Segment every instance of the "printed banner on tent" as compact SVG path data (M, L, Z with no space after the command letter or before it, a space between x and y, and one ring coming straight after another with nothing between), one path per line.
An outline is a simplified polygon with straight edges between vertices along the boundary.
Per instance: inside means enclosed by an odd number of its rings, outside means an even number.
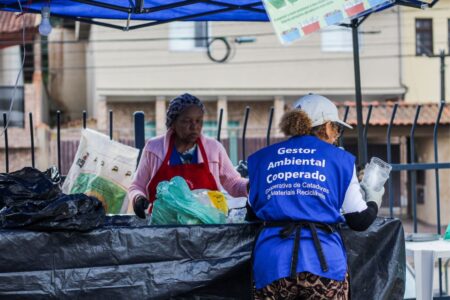
M390 4L394 0L263 0L267 13L282 44L289 44L303 37L328 26L339 24L348 19L356 18L369 12Z

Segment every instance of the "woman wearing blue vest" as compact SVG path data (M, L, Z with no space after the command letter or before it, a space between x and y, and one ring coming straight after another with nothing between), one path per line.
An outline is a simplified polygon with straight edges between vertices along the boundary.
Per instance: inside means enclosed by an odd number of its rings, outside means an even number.
M344 300L349 298L349 287L346 255L343 243L337 228L339 223L345 222L354 230L366 230L376 218L384 190L377 192L365 188L365 196L362 195L356 173L354 156L334 145L339 138L342 126L353 128L339 119L336 106L327 98L312 93L299 99L295 104L295 109L285 113L280 123L280 128L289 139L260 150L249 157L248 164L250 183L249 203L254 213L265 225L256 242L254 252L253 271L256 290L254 299L329 299Z

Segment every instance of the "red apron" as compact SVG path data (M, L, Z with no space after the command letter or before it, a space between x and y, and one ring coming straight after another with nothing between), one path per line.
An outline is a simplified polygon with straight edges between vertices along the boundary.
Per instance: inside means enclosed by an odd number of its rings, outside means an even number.
M149 201L153 203L156 197L156 188L159 183L163 181L168 181L176 176L180 176L185 179L190 189L201 189L218 190L218 188L214 177L210 171L207 156L200 138L196 141L200 150L203 159L202 163L193 164L169 165L169 161L174 147L174 135L170 139L168 150L163 163L149 183L148 188Z

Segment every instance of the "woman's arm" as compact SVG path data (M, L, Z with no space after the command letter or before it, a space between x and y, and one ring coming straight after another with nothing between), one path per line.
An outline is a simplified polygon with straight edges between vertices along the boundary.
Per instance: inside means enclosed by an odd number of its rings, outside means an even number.
M236 171L229 158L223 146L218 142L219 160L219 172L220 182L224 189L231 195L235 197L246 197L248 194L247 189L248 179L242 178L238 172Z
M360 212L346 213L344 215L346 222L350 228L356 231L363 231L367 229L373 222L376 219L378 211L378 205L372 201L367 203L367 209Z
M147 186L152 176L152 165L154 168L154 164L152 162L155 158L144 148L136 171L132 182L128 190L128 198L131 203L139 196L142 196L148 199Z
M373 222L376 219L378 211L378 206L376 202L372 201L366 202L363 197L360 185L356 175L356 169L354 169L352 178L348 188L346 192L344 201L342 207L343 212L344 210L344 217L347 223L351 229L358 231L363 231L367 229Z

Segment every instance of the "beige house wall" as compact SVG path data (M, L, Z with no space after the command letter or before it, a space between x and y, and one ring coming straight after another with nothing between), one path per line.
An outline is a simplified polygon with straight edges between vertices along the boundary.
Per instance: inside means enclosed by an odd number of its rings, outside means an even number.
M213 63L204 50L176 51L170 49L170 24L125 32L92 25L86 50L87 105L89 114L98 119L99 129L106 129L108 109L121 101L135 107L138 102L149 103L162 96L166 101L184 92L190 92L207 103L211 102L211 112L207 112L207 121L218 110L217 101L225 109L225 120L242 122L245 105L252 108L249 121L249 134L265 135L270 107L275 107L274 118L275 129L286 106L305 93L314 92L325 94L336 100L350 100L354 98L354 80L353 57L350 38L347 52L322 51L322 33L318 32L290 46L282 46L274 34L271 23L209 22L209 34L213 37L227 36L232 49L231 59L225 63ZM361 27L361 74L364 99L371 100L399 99L405 91L400 82L399 37L397 7L375 15L366 20ZM256 43L236 44L233 39L238 36L256 37ZM214 55L220 55L224 49L220 42L215 42ZM156 125L161 132L161 116L154 116L158 121ZM382 43L387 40L396 42L387 47Z
M433 49L436 56L441 49L448 53L448 43L449 39L448 30L448 25L450 6L450 0L441 0L431 9L422 10L402 7L401 12L402 35L403 81L408 90L405 96L405 101L414 102L432 102L436 103L440 101L440 58L432 58L425 56L416 56L415 19L420 18L429 18L433 20ZM426 223L435 225L437 223L435 170L425 171L425 178L424 193L425 203L417 205L417 211L419 220ZM439 170L440 180L441 225L447 225L450 221L450 187L448 183L450 179L450 169ZM434 147L432 138L423 138L417 141L417 152L420 162L434 162ZM449 141L448 127L442 127L439 136L439 162L450 162ZM449 78L447 74L446 81L446 99L450 96L449 87Z
M449 38L448 33L448 25L450 6L450 0L441 0L431 9L424 10L402 7L401 9L403 44L402 54L403 60L403 74L404 82L407 87L407 92L405 96L405 101L418 102L440 102L440 63L439 58L432 58L425 56L416 56L415 20L418 18L431 18L433 21L433 44L434 54L438 54L441 49L448 53L448 42ZM450 93L448 87L446 93L446 98L449 99ZM447 75L446 84L449 87L450 79Z
M322 52L321 47L321 33L317 33L289 47L281 46L274 34L270 23L232 23L210 22L210 32L211 36L256 36L256 43L238 45L232 42L234 52L230 61L220 64L211 62L204 51L169 51L169 25L141 29L136 31L125 32L99 27L92 27L90 37L95 63L95 92L102 95L174 95L187 91L200 95L212 95L242 96L267 95L272 96L276 94L297 96L310 91L315 91L331 95L340 95L347 96L353 94L354 84L352 52ZM401 94L402 89L399 83L398 46L394 43L388 47L379 44L385 40L398 41L397 19L394 8L385 12L372 16L361 26L362 36L361 60L362 80L364 95ZM159 41L151 40L156 38L163 39Z
M49 37L49 41L54 43L49 43L49 69L50 67L48 88L52 99L63 113L62 118L66 121L81 119L82 111L87 109L86 76L86 55L84 42L76 42L75 31L62 28L53 28L52 33ZM54 41L63 41L63 43L57 43Z
M419 204L417 207L418 217L422 222L435 225L437 221L436 196L436 179L434 170L425 171L424 198L424 204ZM450 223L450 186L448 183L450 180L450 169L439 170L439 174L441 217L441 224L445 225ZM434 147L432 139L424 138L417 141L417 149L419 156L419 162L434 162ZM447 126L439 136L438 143L446 146L441 146L438 153L440 162L450 162L450 153L448 150L448 141L450 137Z

